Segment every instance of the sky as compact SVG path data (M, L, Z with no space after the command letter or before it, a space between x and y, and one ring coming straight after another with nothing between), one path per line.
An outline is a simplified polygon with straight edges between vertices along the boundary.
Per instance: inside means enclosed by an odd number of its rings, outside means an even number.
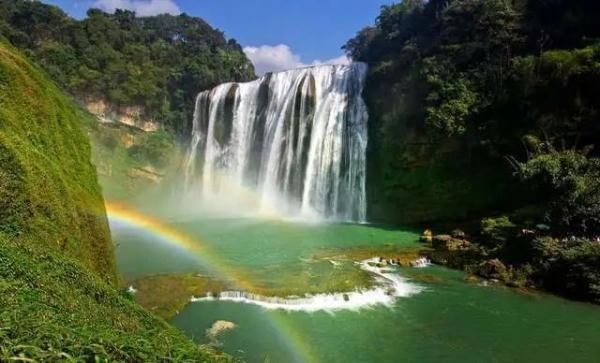
M89 7L96 7L111 13L117 8L125 8L135 11L141 16L148 16L163 13L178 14L184 12L189 15L201 17L215 27L223 31L228 38L234 38L244 47L244 51L255 65L258 74L316 64L341 64L349 62L340 48L363 27L373 24L381 6L398 2L393 0L43 0L44 2L57 5L76 18L83 18Z

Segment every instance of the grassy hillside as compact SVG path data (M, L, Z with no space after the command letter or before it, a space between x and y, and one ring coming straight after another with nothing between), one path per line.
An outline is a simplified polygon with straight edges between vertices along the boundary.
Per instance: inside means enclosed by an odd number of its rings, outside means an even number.
M229 362L229 358L210 351L193 343L174 328L144 310L126 296L107 284L82 266L54 252L41 251L33 245L25 245L10 241L0 236L0 361L8 361L16 357L27 358L37 361L95 361L152 362L161 361L184 362Z
M82 262L85 266L100 274L108 281L116 282L114 259L104 207L94 168L90 161L90 146L80 126L82 118L86 116L35 67L9 47L0 45L0 232L12 239L25 239L45 249L51 249Z
M111 241L101 194L94 169L90 161L90 144L81 129L86 114L82 112L47 79L42 72L14 50L0 41L0 361L65 361L184 362L227 361L231 359L196 345L176 330L135 304L128 294L119 291Z

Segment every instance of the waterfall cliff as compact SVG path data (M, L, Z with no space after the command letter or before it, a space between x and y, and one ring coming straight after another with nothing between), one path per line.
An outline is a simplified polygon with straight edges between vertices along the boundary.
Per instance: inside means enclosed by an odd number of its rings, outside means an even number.
M346 66L319 66L269 74L252 82L223 84L198 95L193 123L192 137L186 170L189 185L201 189L204 196L228 195L235 189L242 188L253 191L262 207L274 208L288 215L315 216L340 220L364 222L366 218L366 157L368 116L362 94L367 68L366 64L359 63Z

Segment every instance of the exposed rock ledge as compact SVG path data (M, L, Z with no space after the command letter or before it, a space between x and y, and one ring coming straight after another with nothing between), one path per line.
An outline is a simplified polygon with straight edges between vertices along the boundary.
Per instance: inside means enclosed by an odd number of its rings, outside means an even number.
M88 111L96 116L101 122L108 123L120 123L141 129L147 132L153 132L158 130L160 126L158 122L152 119L143 118L143 107L139 106L116 107L108 103L102 99L94 99L88 98L82 103Z
M128 176L133 179L143 179L151 182L156 184L160 184L164 178L166 176L158 172L153 166L147 166L143 168L131 168L128 172Z

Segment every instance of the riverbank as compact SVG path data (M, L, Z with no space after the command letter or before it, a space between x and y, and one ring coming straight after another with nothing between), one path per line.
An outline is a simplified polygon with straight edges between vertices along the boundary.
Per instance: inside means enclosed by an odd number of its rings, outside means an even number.
M468 228L468 233L460 229L455 229L448 233L436 234L427 228L420 240L431 249L427 255L434 263L464 271L469 274L517 288L537 289L550 292L570 299L600 304L600 273L597 268L600 264L600 242L574 236L567 236L560 238L551 236L547 225L518 222L518 217L503 217L483 219L480 224L470 223L456 224ZM438 226L437 231L447 231L449 226Z

